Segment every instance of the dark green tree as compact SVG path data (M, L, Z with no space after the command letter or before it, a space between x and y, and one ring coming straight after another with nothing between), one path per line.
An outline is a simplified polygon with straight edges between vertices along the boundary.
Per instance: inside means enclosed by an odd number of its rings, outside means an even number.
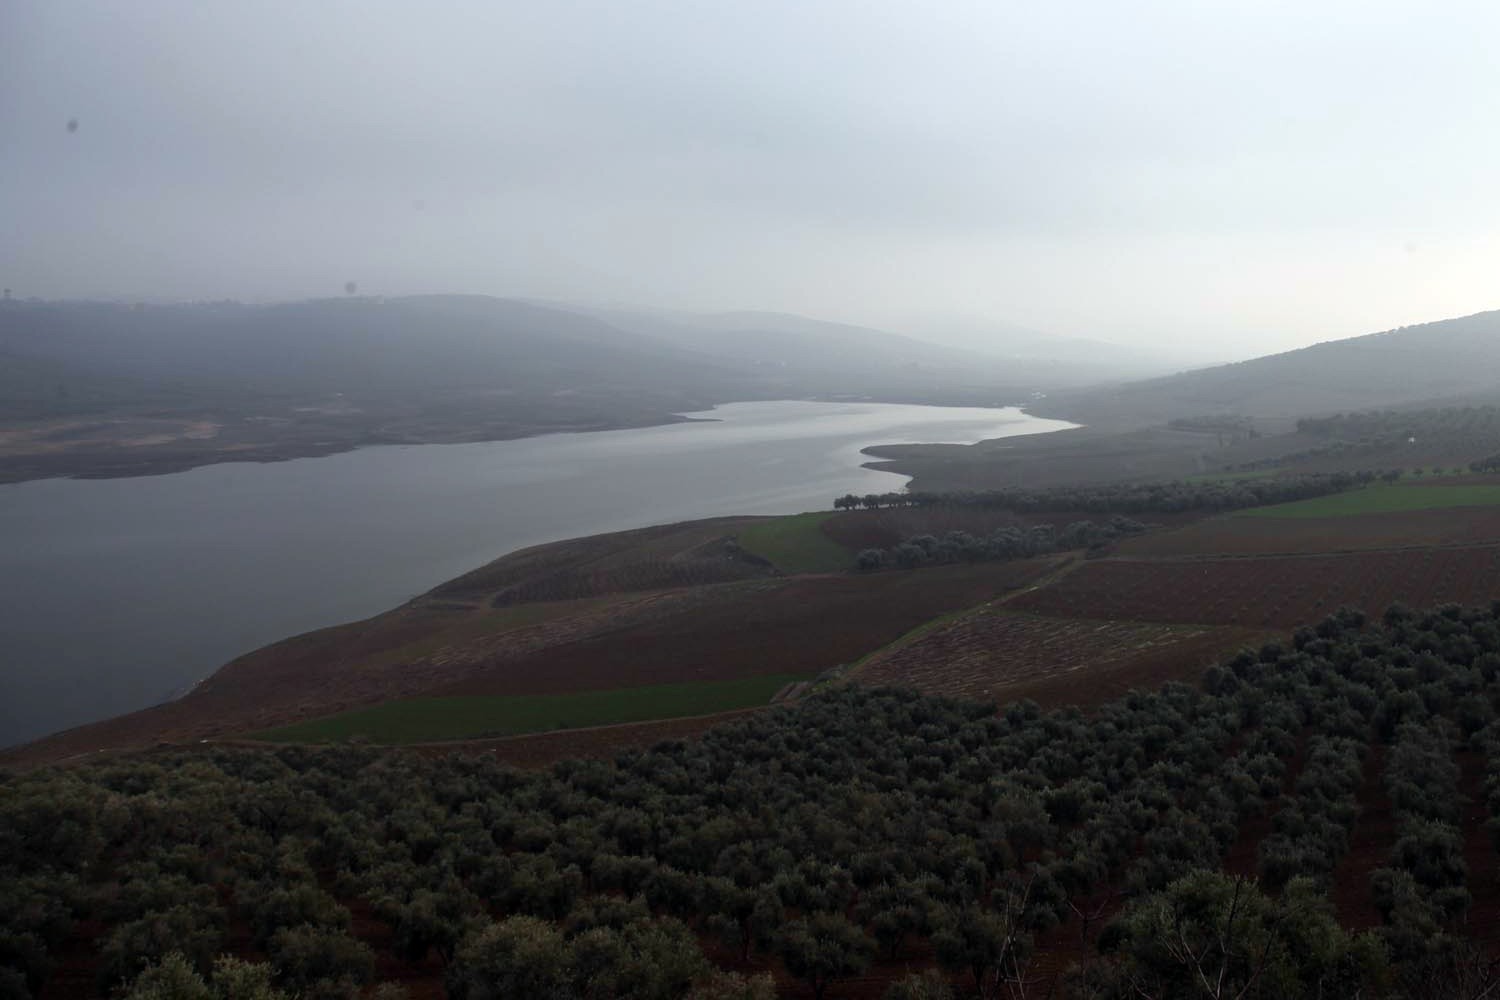
M828 913L818 913L807 918L795 920L785 925L777 937L776 951L790 973L808 983L818 1000L822 1000L829 985L839 979L860 973L868 967L874 951L874 945L861 929L842 916Z

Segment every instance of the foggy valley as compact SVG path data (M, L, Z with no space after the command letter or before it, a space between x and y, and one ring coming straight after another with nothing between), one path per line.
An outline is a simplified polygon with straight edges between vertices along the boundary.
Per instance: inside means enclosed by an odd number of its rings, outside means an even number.
M0 6L0 915L0 1000L1024 1000L1495 997L1500 988L1500 191L1492 102L1500 11L1480 4L1120 5L520 3L16 3Z

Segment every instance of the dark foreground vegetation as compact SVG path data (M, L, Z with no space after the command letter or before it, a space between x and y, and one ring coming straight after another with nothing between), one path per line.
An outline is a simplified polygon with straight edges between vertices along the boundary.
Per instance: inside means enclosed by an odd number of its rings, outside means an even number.
M1470 940L1466 920L1476 882L1495 879L1466 862L1459 759L1500 757L1500 608L1391 609L1380 624L1348 611L1208 670L1201 684L1136 693L1090 713L932 699L897 690L845 687L682 741L533 774L479 756L434 758L365 748L174 751L4 778L0 793L0 997L122 994L137 998L400 997L405 986L442 983L454 998L761 998L794 983L818 998L887 987L854 978L876 963L892 997L1045 995L1059 948L1083 958L1059 982L1067 997L1486 997L1498 987L1493 965ZM1386 791L1398 826L1393 844L1357 892L1382 920L1361 934L1344 929L1330 900L1372 778ZM1500 784L1490 781L1486 808L1500 816Z

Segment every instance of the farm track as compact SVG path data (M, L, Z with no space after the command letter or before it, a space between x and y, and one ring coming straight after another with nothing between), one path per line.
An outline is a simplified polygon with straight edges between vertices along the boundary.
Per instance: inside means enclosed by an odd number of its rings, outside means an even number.
M1274 829L1275 816L1290 800L1295 793L1296 783L1306 763L1309 732L1305 727L1299 735L1294 755L1287 762L1280 796L1266 805L1263 811L1242 821L1237 839L1225 856L1223 869L1231 874L1249 878L1258 877L1259 845ZM1230 753L1237 752L1237 748L1232 748Z
M1490 943L1492 948L1500 947L1500 851L1486 824L1489 817L1483 788L1488 767L1483 753L1467 750L1457 754L1460 771L1460 788L1464 797L1462 830L1464 838L1464 856L1469 872L1467 884L1473 898L1467 917L1467 932L1479 940Z
M994 609L1022 595L1045 587L1062 578L1077 568L1078 561L1070 556L1064 556L1054 568L1036 580L1016 590L985 601L977 605L922 624L888 644L867 654L852 665L844 680L850 681L866 679L863 672L868 664L879 661L921 640L932 633L964 620L973 615Z
M1334 870L1329 896L1335 907L1340 923L1354 931L1378 927L1382 922L1371 892L1370 876L1373 871L1389 863L1396 838L1393 807L1384 785L1385 770L1388 748L1378 740L1372 740L1364 766L1363 780L1356 796L1360 810L1350 835L1349 848Z

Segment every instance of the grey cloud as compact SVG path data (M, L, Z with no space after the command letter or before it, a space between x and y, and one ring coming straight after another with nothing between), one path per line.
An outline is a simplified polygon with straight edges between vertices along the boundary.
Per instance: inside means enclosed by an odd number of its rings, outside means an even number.
M1055 4L822 2L466 2L56 3L20 0L0 8L0 215L0 275L25 294L282 297L325 292L356 276L369 291L449 290L633 300L650 304L802 310L877 324L926 313L976 313L1064 332L1170 345L1187 335L1221 338L1227 351L1268 349L1495 306L1481 265L1500 223L1500 136L1493 131L1500 77L1488 50L1500 17L1492 4L1325 3L1061 2Z

